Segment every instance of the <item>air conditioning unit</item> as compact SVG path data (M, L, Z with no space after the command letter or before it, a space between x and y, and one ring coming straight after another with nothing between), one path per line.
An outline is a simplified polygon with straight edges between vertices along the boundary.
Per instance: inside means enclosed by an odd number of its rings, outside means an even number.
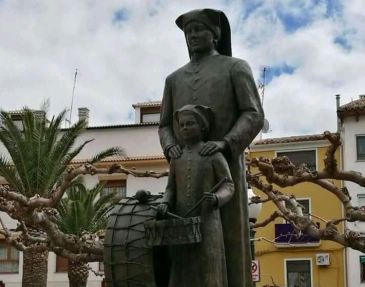
M316 254L316 265L321 266L325 266L330 265L330 255L327 253L323 253L319 254Z

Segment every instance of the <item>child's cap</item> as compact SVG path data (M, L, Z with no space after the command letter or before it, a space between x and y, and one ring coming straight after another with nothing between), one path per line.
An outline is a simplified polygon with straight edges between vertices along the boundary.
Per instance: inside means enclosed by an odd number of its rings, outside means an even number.
M209 131L211 126L213 123L214 115L212 109L206 106L200 105L186 105L181 108L175 111L174 116L175 120L179 122L179 117L180 113L187 111L193 112L194 114L198 116L204 126L204 128L208 131Z

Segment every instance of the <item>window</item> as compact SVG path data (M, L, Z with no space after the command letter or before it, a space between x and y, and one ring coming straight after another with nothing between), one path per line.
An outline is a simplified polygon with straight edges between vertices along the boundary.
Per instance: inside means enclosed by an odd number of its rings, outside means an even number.
M310 287L312 286L311 281L311 261L309 260L286 260L286 286L289 287Z
M357 156L357 160L365 160L365 135L361 135L363 136L356 136Z
M0 243L0 273L18 273L19 271L19 251L9 244L3 240L1 240Z
M104 187L102 194L104 196L109 194L114 193L120 197L121 198L125 198L126 196L126 180L108 180L110 181L106 181Z
M67 258L56 255L56 272L67 272L68 270L68 260Z
M309 198L307 199L296 199L297 203L301 205L302 207L303 216L310 218L311 209L310 200ZM293 207L286 206L291 209ZM286 205L288 205L285 202L283 203ZM293 208L295 208L294 206Z
M360 279L361 283L365 283L365 256L360 256Z
M147 114L142 114L142 121L143 123L150 122L159 122L160 120L160 113L151 113L149 114L145 113Z
M289 158L289 159L294 165L298 167L303 164L307 164L305 165L312 171L316 170L316 151L314 150L302 150L304 151L299 151L281 152L277 152L277 157L281 157L285 156Z
M297 199L297 201L303 208L302 207L303 215L303 216L308 217L310 217L311 210L310 209L310 200L308 199Z
M361 206L365 206L365 194L358 194L357 197L357 203L359 207Z
M160 106L151 106L149 107L141 107L141 119L140 119L142 123L151 122L159 122L160 120Z

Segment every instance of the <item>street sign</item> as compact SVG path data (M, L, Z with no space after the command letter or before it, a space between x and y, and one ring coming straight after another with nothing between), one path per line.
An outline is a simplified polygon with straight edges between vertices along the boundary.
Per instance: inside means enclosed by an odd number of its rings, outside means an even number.
M252 263L252 281L255 282L259 282L260 280L259 264L258 260L253 260Z

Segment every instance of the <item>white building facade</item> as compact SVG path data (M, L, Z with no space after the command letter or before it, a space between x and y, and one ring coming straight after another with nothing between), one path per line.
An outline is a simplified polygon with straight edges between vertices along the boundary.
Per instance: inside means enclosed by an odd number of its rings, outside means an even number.
M158 124L160 103L149 102L134 105L136 120L134 124L109 126L89 127L85 130L77 140L77 145L87 140L93 139L76 158L76 161L82 163L97 153L109 147L119 147L123 149L125 153L125 158L116 158L111 161L102 162L102 165L107 165L113 163L121 164L128 168L134 168L138 170L150 170L162 172L167 170L168 165L160 146L158 134ZM138 178L121 174L113 174L109 175L85 176L85 185L90 188L100 181L106 182L106 188L115 189L121 192L122 196L133 196L137 190L142 189L150 190L153 193L163 192L167 182L167 177L158 179L152 178ZM5 240L0 238L0 281L3 281L7 287L20 287L22 276L22 254L5 242ZM64 287L69 286L67 275L61 260L54 253L50 252L48 259L48 281L47 286L52 287ZM102 286L102 277L96 275L90 271L87 287L97 287ZM8 228L15 228L17 223L6 214L1 212L1 217ZM88 110L84 108L79 109L79 118L88 118ZM89 264L92 269L99 272L102 267L97 261ZM4 152L4 147L0 145L0 154ZM5 182L0 177L0 184Z
M340 120L340 130L342 142L342 147L343 169L347 171L358 171L365 177L365 95L359 97L359 99L339 107L337 113ZM352 287L361 287L365 286L365 254L347 247L346 253L347 267L347 286ZM353 206L365 206L365 188L351 182L346 182L344 183L350 194ZM356 221L352 223L347 223L347 227L352 230L365 234L365 223Z

